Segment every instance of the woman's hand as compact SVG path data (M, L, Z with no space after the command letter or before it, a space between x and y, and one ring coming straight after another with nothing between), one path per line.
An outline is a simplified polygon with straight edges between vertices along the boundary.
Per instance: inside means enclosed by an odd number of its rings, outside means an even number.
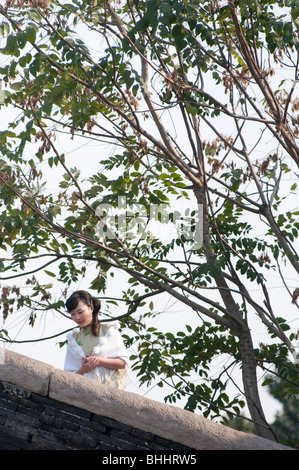
M81 375L82 375L91 371L100 366L107 368L116 370L119 369L124 369L125 367L125 362L123 359L119 358L102 358L95 356L86 356L86 357L82 359L82 364L81 368L76 372Z
M82 364L81 368L76 372L81 375L93 371L96 367L100 366L100 358L99 358L95 356L88 356L82 359Z

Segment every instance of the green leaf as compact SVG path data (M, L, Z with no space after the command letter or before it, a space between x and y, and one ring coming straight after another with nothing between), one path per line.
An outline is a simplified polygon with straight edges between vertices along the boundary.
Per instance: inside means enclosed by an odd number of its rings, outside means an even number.
M55 275L53 272L46 270L43 271L48 275L52 277L56 277L56 273Z
M27 39L31 44L35 43L36 39L36 33L37 35L36 27L34 26L28 26L26 30Z
M17 57L20 55L19 47L17 39L14 35L9 35L7 39L6 45L4 49L2 49L2 53L3 53L6 55L11 55Z

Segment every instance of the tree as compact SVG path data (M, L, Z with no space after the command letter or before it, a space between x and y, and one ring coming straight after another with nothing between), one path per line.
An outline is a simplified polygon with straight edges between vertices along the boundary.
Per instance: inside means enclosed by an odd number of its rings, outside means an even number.
M0 216L2 231L1 248L9 253L1 259L3 316L25 305L32 310L31 323L38 309L62 309L66 292L82 275L90 276L90 287L99 295L103 295L108 277L119 269L129 277L122 295L129 309L122 319L132 332L127 337L128 345L138 343L138 353L132 359L141 382L149 384L154 377L172 381L175 391L167 399L172 402L181 396L187 397L186 407L192 411L199 409L207 416L239 413L245 399L258 434L269 439L276 439L265 418L259 396L257 368L296 371L295 348L296 331L290 327L281 306L273 307L266 280L270 272L277 270L290 296L290 306L298 307L298 289L291 288L284 274L284 264L295 273L299 273L299 261L294 244L298 236L298 212L290 207L297 183L285 187L280 183L287 173L294 182L299 163L298 130L298 6L295 1L203 1L160 0L119 2L88 0L72 0L68 3L42 0L10 1L0 9L2 20L0 31L7 40L2 52L3 107L14 106L19 115L0 134L2 160L0 178L3 209ZM196 312L198 323L194 329L184 317L185 331L163 333L152 327L153 300L163 294L181 302L187 313ZM73 165L72 155L62 150L58 139L68 132L73 142L85 139L99 146L99 153L91 163L82 154L78 167ZM227 385L232 379L229 371L237 365L241 367L243 387L241 398L228 396ZM40 271L62 283L64 295L54 298L49 287L31 275ZM269 333L269 342L255 346L251 332L253 317ZM209 380L211 363L218 354L229 357L229 363L215 380ZM30 296L20 292L17 279L26 276L32 289ZM145 310L143 318L133 315L141 305ZM32 261L45 259L44 263L30 268ZM96 276L89 271L89 264L96 265ZM292 380L293 394L299 383ZM191 372L200 380L192 381Z
M298 399L293 400L289 400L289 382L284 382L282 378L281 380L272 381L269 386L270 392L273 397L280 401L282 405L282 412L276 414L274 422L271 425L279 439L284 445L290 446L298 449L299 445L298 432L298 426L297 426L299 414L299 410Z

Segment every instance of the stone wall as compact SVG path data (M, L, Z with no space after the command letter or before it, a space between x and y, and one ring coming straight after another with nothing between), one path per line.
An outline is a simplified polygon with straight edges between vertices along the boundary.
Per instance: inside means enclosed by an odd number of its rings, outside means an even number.
M287 448L276 443L251 434L243 433L210 421L180 408L160 403L130 392L116 390L79 375L57 369L49 365L7 350L3 354L4 359L0 365L0 449L95 449L118 450L175 450L179 451L202 450L275 450Z
M110 451L121 450L170 450L185 451L190 450L184 446L128 425L123 424L115 420L95 414L90 412L29 391L3 381L0 384L0 450L106 450Z

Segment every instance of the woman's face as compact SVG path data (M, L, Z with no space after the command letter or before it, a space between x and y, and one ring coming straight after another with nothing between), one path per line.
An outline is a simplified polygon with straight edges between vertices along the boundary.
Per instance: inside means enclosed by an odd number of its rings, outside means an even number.
M89 307L91 306L86 305L83 301L79 301L77 306L74 310L70 312L71 318L79 327L84 328L88 327L92 322L92 318L93 306Z

